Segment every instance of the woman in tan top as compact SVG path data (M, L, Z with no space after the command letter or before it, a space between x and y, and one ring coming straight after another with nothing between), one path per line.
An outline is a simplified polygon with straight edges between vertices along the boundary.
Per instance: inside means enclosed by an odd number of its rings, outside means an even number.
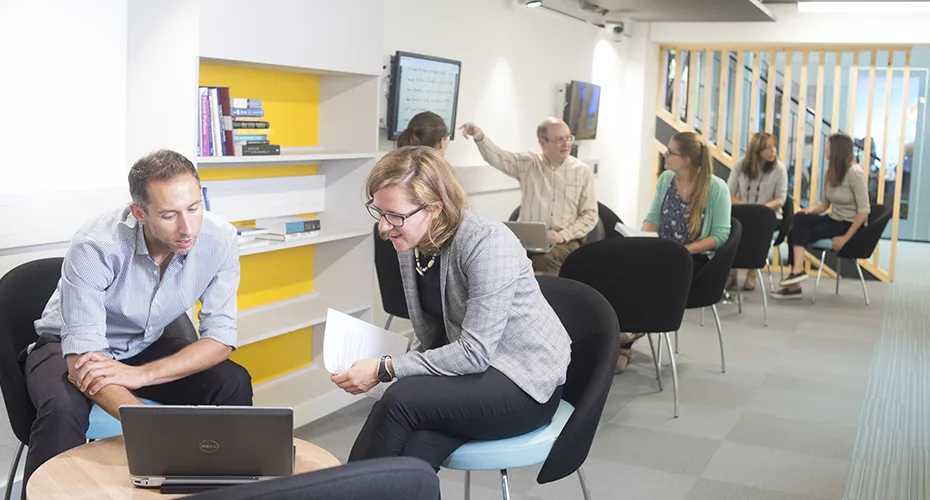
M803 269L803 257L807 245L821 239L832 238L834 250L840 250L867 220L870 208L866 176L861 166L855 163L853 152L854 144L852 138L845 134L839 133L830 136L827 145L828 169L825 176L825 187L822 201L816 206L799 211L794 217L792 229L788 236L788 243L792 250L793 264L792 270L788 277L781 281L782 289L771 294L776 299L800 299L802 293L800 283L808 278ZM823 215L827 210L832 208L831 214Z

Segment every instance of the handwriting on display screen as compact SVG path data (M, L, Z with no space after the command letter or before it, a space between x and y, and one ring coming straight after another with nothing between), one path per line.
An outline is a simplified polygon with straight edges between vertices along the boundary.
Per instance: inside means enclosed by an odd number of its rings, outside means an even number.
M450 132L450 139L454 137L461 68L461 62L441 58L398 51L392 59L391 70L391 88L389 93L387 123L389 140L395 140L415 115L424 111L434 112L443 118Z

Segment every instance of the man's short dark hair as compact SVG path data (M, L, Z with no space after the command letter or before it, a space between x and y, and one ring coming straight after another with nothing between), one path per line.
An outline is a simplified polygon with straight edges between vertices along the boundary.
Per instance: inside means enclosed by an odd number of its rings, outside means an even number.
M170 150L162 149L153 152L137 160L130 170L128 178L132 201L145 209L149 203L148 186L151 181L159 181L170 180L188 173L200 182L199 174L191 161L179 153Z

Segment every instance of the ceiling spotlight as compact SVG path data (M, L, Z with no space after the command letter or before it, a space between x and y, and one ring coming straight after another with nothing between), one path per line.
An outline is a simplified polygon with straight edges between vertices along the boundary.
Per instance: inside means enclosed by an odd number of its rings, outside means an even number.
M542 6L542 0L527 0L524 5L528 8L534 8Z

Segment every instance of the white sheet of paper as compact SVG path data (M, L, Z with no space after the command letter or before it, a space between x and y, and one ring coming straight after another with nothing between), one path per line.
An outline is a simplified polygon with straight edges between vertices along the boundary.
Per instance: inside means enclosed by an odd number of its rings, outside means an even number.
M323 354L324 368L332 374L344 373L357 360L367 358L379 358L385 354L396 358L406 354L408 339L402 335L385 330L352 316L330 308L327 312L326 328L324 336ZM390 384L380 383L365 395L379 399L381 395Z
M658 237L658 234L654 232L647 232L636 229L626 225L620 222L615 225L615 230L621 234L626 237Z

